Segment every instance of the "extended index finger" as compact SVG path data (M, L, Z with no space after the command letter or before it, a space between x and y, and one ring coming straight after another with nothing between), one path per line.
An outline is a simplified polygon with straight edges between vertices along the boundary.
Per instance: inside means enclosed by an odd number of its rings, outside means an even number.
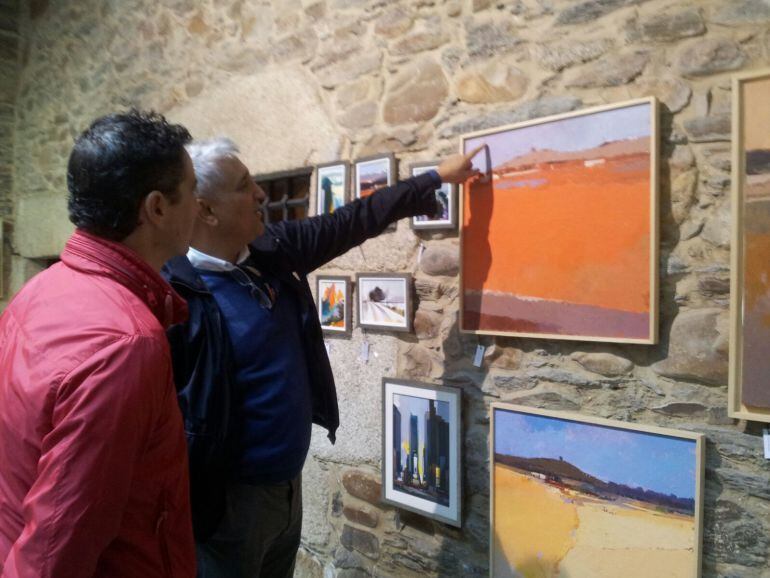
M469 161L470 160L472 159L488 145L485 144L481 144L469 153L465 155L465 159Z

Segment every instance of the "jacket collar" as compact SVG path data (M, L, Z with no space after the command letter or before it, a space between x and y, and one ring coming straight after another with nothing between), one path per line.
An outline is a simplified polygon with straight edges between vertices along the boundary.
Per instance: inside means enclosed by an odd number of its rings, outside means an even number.
M205 284L198 274L190 260L188 256L178 256L171 259L163 266L161 273L164 278L177 287L181 285L188 289L202 293L210 293ZM260 270L272 271L275 267L275 261L278 257L277 253L280 242L272 230L273 225L268 225L264 234L258 237L248 245L251 259Z
M67 242L60 258L69 267L88 274L107 277L126 287L145 303L164 328L186 321L188 312L186 303L155 270L132 250L122 244L99 237L78 229Z

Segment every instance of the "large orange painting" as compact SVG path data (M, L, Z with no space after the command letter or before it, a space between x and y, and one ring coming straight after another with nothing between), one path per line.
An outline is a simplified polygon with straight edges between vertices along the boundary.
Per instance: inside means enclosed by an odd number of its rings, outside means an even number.
M464 152L486 143L488 152L477 156L473 164L487 176L465 184L462 203L462 330L471 332L587 340L654 343L656 339L656 145L655 138L656 100L649 99L554 117L463 137Z
M735 150L733 207L735 235L733 269L736 273L732 307L734 316L731 363L731 416L770 421L770 386L767 379L770 374L770 105L770 72L766 71L736 80L733 93L736 100L734 143Z

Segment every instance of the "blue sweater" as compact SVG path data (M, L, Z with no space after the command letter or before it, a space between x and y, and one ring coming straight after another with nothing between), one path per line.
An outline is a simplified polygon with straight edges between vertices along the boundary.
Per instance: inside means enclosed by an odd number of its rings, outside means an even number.
M254 484L282 482L292 479L301 472L310 445L312 414L310 387L301 335L304 317L311 312L301 310L300 301L293 291L280 287L276 279L267 279L278 295L272 309L265 308L251 295L249 289L241 285L228 273L197 269L214 297L224 317L232 345L235 367L236 392L239 409L235 414L238 436L235 478L239 481Z

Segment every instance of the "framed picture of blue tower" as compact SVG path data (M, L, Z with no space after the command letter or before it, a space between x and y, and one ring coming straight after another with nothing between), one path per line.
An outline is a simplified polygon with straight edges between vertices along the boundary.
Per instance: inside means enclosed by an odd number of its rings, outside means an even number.
M317 215L330 214L345 204L348 198L349 170L349 163L342 161L335 162L317 166L316 179L316 197Z
M453 388L383 377L383 427L382 500L386 503L459 527L461 526L461 457L460 453L461 403L461 390Z

